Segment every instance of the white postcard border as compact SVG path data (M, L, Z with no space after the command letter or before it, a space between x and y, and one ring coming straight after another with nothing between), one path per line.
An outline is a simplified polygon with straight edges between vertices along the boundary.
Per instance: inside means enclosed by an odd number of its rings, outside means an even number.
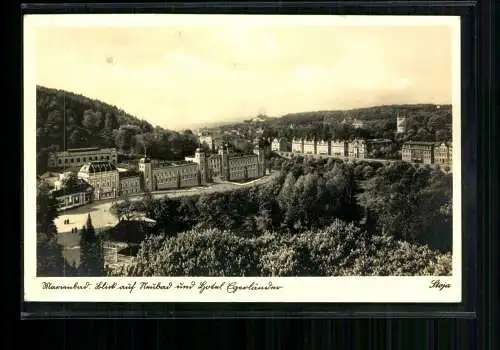
M50 302L283 302L360 302L383 303L391 302L428 303L454 303L462 301L461 182L461 154L460 43L460 18L449 16L280 16L206 15L29 15L24 18L24 195L24 300ZM287 26L292 25L387 26L425 26L434 25L451 26L453 31L453 94L452 98L453 122L453 275L448 277L291 277L282 278L220 277L215 278L195 277L79 278L36 278L36 205L35 201L36 187L36 130L35 126L36 106L36 92L35 41L37 28L47 26L93 27L98 26L145 26L178 25L188 26L217 25L229 25ZM70 286L91 284L85 289L59 290L43 289L44 282ZM126 288L109 290L93 288L100 282L115 283ZM140 289L141 283L159 284L165 288L149 289ZM443 284L450 284L449 288L428 288L437 279ZM202 290L198 288L205 282L205 286L213 285L220 288ZM254 289L271 285L280 289ZM175 288L181 284L192 288ZM248 287L239 290L235 287ZM133 285L133 289L125 287Z

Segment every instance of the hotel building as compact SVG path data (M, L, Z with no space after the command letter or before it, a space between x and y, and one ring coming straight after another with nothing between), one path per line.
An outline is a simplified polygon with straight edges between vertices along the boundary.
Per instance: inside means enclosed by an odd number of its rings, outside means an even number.
M402 147L402 161L430 164L434 164L434 142L413 141L409 141L404 143Z
M326 140L327 141L321 140L317 142L316 147L317 154L322 155L330 155L331 151L330 145L330 141Z

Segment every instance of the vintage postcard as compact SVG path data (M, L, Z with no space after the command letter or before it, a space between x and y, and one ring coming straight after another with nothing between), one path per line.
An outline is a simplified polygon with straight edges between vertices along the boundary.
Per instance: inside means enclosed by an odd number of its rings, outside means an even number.
M403 16L141 15L28 15L24 20L24 301L213 302L437 302L459 303L462 299L460 137L460 17Z

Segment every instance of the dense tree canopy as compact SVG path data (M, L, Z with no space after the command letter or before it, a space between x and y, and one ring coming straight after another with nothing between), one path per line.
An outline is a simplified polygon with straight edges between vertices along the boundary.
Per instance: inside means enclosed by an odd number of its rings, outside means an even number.
M336 220L330 225L318 231L310 231L297 235L284 235L270 231L258 237L243 237L231 231L215 229L195 229L181 233L174 237L150 236L142 243L137 256L130 265L114 271L115 274L133 276L318 276L388 276L423 275L451 275L451 255L438 253L424 246L420 246L396 240L390 237L370 235L351 224Z
M248 121L215 128L214 130L227 130L236 129L243 134L254 135L252 131L256 128L263 128L262 139L272 139L276 137L294 138L335 139L351 140L357 138L381 138L393 140L398 149L402 142L409 140L422 141L450 141L452 130L452 110L451 105L416 104L418 105L393 105L337 111L316 111L287 114L278 118L265 118L257 123ZM407 118L404 124L405 132L401 134L396 134L396 116L403 116ZM354 119L363 122L363 126L359 129L352 125Z
M299 234L309 230L320 230L338 219L354 223L372 234L387 236L417 244L427 244L434 249L450 251L452 238L451 215L452 192L451 175L428 167L420 167L404 163L386 164L361 162L349 163L333 159L313 160L297 157L282 163L279 176L265 184L231 191L177 198L152 199L150 194L144 202L120 202L111 209L126 214L129 210L144 211L151 218L157 221L157 230L169 237L194 228L230 231L242 237L258 237L269 231L286 234Z
M79 95L64 91L37 86L37 115L36 119L37 135L37 170L39 174L45 171L49 152L70 148L91 147L116 147L120 152L127 153L144 154L145 148L150 156L161 159L178 160L182 159L186 156L193 154L198 145L196 138L189 129L181 133L151 126L148 122L139 119L114 106Z

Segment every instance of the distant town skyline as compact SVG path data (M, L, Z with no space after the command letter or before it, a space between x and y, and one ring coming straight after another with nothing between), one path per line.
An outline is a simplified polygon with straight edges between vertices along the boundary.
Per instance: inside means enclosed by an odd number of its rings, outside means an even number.
M222 20L216 25L207 25L121 26L47 26L36 29L36 84L84 95L114 105L137 117L169 129L192 128L215 122L236 122L263 114L274 117L297 112L359 108L380 105L425 103L452 104L452 27L448 25L381 25L348 26L284 24L280 26L259 24L257 16L245 16L246 20L240 25Z

